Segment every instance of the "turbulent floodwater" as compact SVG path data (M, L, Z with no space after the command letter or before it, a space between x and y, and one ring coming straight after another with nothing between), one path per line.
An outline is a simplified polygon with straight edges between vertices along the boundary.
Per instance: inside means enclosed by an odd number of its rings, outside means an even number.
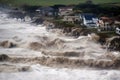
M8 15L1 11L0 12L0 43L1 45L0 50L0 54L5 54L10 57L10 59L5 61L1 61L0 64L0 80L74 80L119 80L120 78L120 74L119 70L114 70L108 69L110 70L100 69L93 69L88 67L84 68L86 66L85 63L90 66L91 65L89 61L91 60L94 62L98 62L96 63L92 63L92 65L96 65L99 61L103 61L108 62L112 61L112 57L108 57L108 53L105 48L104 50L101 45L96 42L92 40L91 36L80 36L80 37L76 39L71 37L67 37L58 30L54 29L50 31L47 31L45 26L41 25L34 25L28 22L23 22L20 20L13 19L9 18L7 18ZM109 52L110 55L115 56L119 56L118 52ZM81 64L78 64L77 60L82 60ZM97 66L102 66L98 64ZM82 64L82 68L81 67Z

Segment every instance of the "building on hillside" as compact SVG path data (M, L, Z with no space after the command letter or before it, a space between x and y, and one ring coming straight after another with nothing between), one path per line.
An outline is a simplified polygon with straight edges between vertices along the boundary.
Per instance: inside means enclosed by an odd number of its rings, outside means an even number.
M64 16L62 20L66 22L75 23L79 22L80 20L79 16Z
M40 13L42 16L54 16L54 9L51 7L41 7L37 9L36 12Z
M115 26L120 25L120 21L116 20L115 19L114 24L117 25Z
M120 35L120 27L117 27L116 29L116 33Z
M120 35L120 16L118 16L114 18L114 23L116 27L116 33Z
M102 30L111 30L115 29L114 22L114 20L108 17L100 17L98 22L99 24L99 28Z
M116 27L119 27L120 25L120 16L118 16L114 18L114 23Z
M73 13L73 7L60 7L59 10L58 15L61 16L65 16L69 15Z
M98 25L98 19L95 14L85 13L84 13L80 15L80 19L82 20L82 25L86 26L87 27L97 27Z

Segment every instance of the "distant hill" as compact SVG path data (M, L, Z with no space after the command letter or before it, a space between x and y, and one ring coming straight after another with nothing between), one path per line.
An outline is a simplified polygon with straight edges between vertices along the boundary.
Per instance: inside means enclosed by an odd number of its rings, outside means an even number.
M85 0L0 0L0 3L9 3L15 5L25 5L23 4L31 5L35 5L48 6L58 4L62 4L66 5L73 4L83 3L87 1ZM94 1L92 2L96 4L103 3L120 3L120 0L91 0Z

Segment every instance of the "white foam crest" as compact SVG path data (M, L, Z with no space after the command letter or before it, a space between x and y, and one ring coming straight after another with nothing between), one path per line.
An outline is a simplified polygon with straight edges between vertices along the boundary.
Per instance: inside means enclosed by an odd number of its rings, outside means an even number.
M90 70L82 69L84 70L74 69L70 69L62 68L64 69L53 68L55 69L51 68L38 65L34 65L31 67L33 71L32 72L28 72L14 73L0 73L0 80L24 80L22 79L27 80L50 80L48 79L53 80L119 80L120 78L120 72L116 70Z

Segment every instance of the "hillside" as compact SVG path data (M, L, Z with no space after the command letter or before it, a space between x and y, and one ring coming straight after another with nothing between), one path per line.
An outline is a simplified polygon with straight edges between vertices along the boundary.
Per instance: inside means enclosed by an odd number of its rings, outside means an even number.
M9 3L11 3L15 5L21 5L25 4L32 5L37 5L48 6L58 4L66 4L64 5L74 4L83 3L87 0L0 0L0 2ZM116 3L120 2L120 0L93 0L93 2L97 4L100 3Z

